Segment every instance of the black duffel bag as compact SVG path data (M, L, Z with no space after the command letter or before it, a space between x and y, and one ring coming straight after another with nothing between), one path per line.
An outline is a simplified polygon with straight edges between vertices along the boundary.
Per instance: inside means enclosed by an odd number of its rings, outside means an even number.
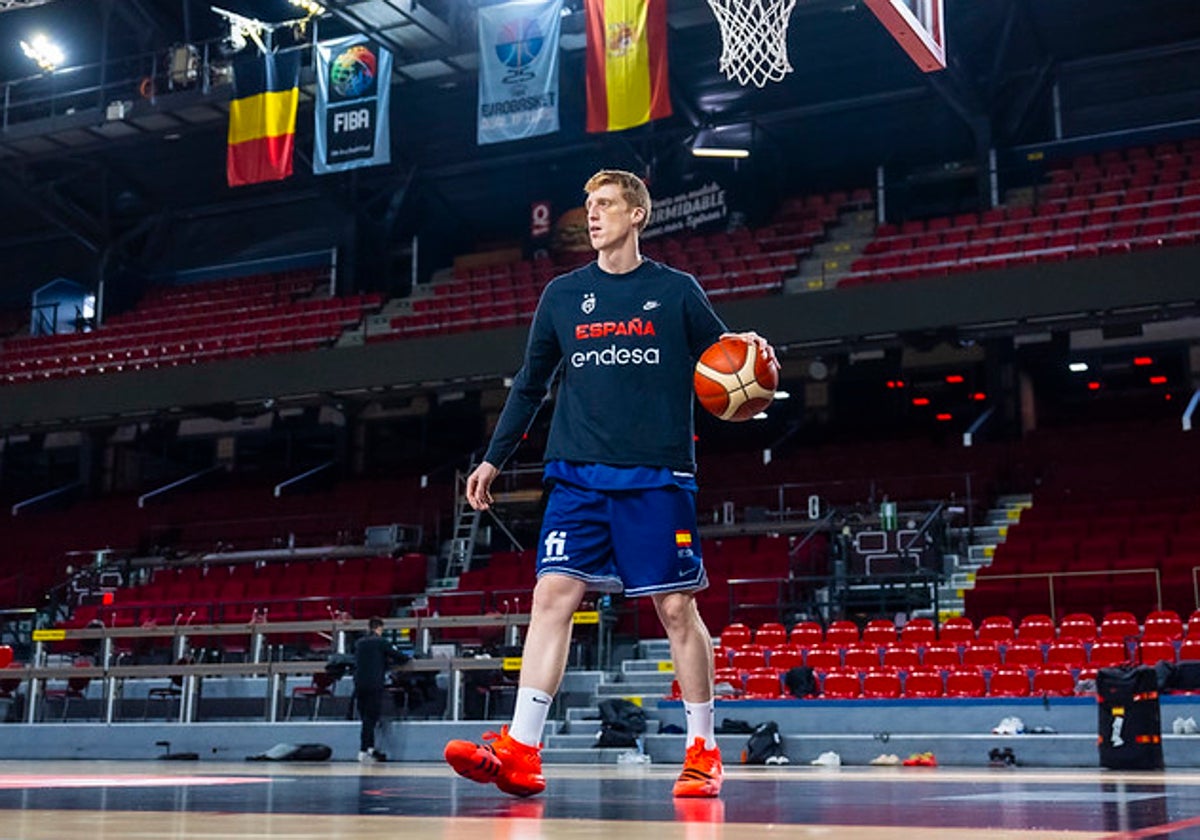
M1111 769L1134 770L1159 770L1164 768L1161 734L1161 714L1159 700L1158 676L1153 668L1145 666L1099 668L1096 680L1096 687L1099 704L1099 753L1101 766Z

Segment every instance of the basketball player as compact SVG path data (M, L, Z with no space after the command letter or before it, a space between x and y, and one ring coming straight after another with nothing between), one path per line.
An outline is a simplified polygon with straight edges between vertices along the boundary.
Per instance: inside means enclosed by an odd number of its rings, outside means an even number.
M638 237L650 218L651 200L645 184L633 173L603 169L585 183L588 232L597 261L556 278L545 289L535 313L522 368L516 376L483 462L469 475L465 496L475 510L486 510L492 502L491 485L534 418L556 374L561 377L545 455L545 480L549 494L541 532L530 622L524 646L517 699L511 725L484 735L485 745L454 739L445 748L446 761L461 775L522 797L544 791L539 744L552 699L560 684L569 650L573 614L587 591L623 592L630 597L651 597L668 638L686 712L687 746L684 767L673 788L676 797L717 797L724 770L714 734L712 641L695 605L695 593L709 585L701 557L695 509L692 377L695 361L706 348L728 332L694 277L641 256ZM774 351L762 336L739 333L777 366Z

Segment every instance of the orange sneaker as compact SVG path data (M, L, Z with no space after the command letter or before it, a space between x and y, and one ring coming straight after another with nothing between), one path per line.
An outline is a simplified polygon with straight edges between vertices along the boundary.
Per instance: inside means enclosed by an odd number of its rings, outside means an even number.
M488 732L483 735L483 740L490 742L482 745L464 740L452 740L446 744L444 758L458 774L473 781L486 784L493 783L502 791L517 796L530 796L541 792L546 788L541 766L540 747L532 747L516 741L509 736L507 725L498 733Z
M715 747L709 750L704 749L704 740L697 737L687 749L683 768L674 786L673 793L674 797L688 797L711 798L719 795L723 776L723 768L719 748Z

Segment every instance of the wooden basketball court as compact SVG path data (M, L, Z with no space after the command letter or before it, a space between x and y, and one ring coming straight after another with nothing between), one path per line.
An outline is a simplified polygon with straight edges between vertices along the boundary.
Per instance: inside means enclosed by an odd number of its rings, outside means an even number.
M253 838L261 840L352 838L363 840L583 840L613 837L664 840L738 840L768 836L863 840L918 836L927 840L1077 838L1081 840L1200 837L1200 773L1137 773L1083 770L1075 771L870 767L832 769L803 766L776 768L730 767L720 800L673 800L669 793L677 768L548 766L548 790L544 796L522 800L459 778L437 764L389 764L366 766L351 763L91 762L0 762L0 837L27 840L60 840L65 837L108 838Z

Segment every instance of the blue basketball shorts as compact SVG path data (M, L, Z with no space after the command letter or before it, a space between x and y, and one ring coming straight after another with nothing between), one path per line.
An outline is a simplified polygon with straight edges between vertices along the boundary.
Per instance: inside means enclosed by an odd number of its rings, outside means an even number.
M595 490L557 481L551 488L544 516L538 552L537 574L565 574L585 581L591 591L623 593L632 597L705 588L709 584L703 565L695 509L695 492L676 487L628 490Z

